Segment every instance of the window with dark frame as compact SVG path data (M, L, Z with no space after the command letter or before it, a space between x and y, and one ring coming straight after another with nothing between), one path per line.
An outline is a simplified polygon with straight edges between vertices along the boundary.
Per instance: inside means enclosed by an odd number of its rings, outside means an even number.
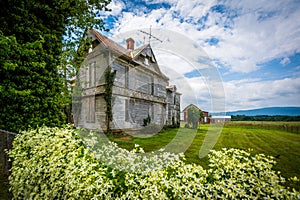
M125 121L128 122L129 122L129 101L127 98L125 101Z
M87 107L88 107L86 115L86 121L89 123L94 123L95 121L95 97L91 96L93 97L88 97L87 100Z

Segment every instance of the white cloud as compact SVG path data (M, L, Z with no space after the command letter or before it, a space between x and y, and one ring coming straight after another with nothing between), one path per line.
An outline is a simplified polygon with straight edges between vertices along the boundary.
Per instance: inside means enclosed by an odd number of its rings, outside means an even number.
M199 97L199 104L210 105L209 95L217 98L217 91L213 96L206 86L220 83L217 81L208 83L209 76L204 80L198 77L188 79L182 75L192 70L194 64L184 61L180 62L179 56L189 61L197 56L186 47L196 45L203 54L207 53L210 58L221 63L218 67L225 67L231 72L236 72L246 74L260 69L260 64L265 63L274 59L283 58L280 63L285 65L291 62L288 57L300 51L300 24L296 22L300 17L300 2L296 1L282 0L275 1L263 0L258 2L237 0L229 1L213 1L209 0L201 1L196 0L192 1L184 0L180 1L172 0L149 0L148 4L163 3L169 3L171 8L161 8L147 12L120 12L127 5L115 0L111 7L119 18L116 26L111 30L113 34L118 34L139 29L149 30L150 25L153 29L160 28L181 34L190 40L188 44L184 45L180 54L175 58L166 52L162 54L157 48L155 52L160 65L172 69L165 73L174 78L174 84L181 84L183 89L178 89L187 92L183 94L183 104L191 101L195 96ZM227 110L239 109L243 106L249 108L276 105L299 105L299 78L268 81L261 81L254 77L242 80L224 83L226 95ZM218 12L210 10L212 7L223 2L225 9ZM213 47L205 41L215 37L219 41ZM153 34L166 42L169 38L154 31ZM177 41L175 49L186 42L182 38ZM203 68L207 67L205 62Z
M284 58L280 61L281 66L282 65L286 65L290 63L291 62L289 58L287 57L286 57Z
M155 51L155 54L158 62L161 69L164 74L168 74L173 71L177 74L181 76L184 74L192 71L196 69L190 64L186 61L179 57L175 55L161 51L157 50L159 51Z
M287 79L268 81L247 80L245 81L231 81L223 84L226 92L226 110L237 110L243 107L244 109L251 108L256 108L268 106L291 105L299 105L300 93L300 86L298 83L300 82L300 78L290 79L292 78L285 78Z
M171 84L175 84L180 92L182 93L181 105L182 109L191 103L196 104L203 109L211 112L224 111L224 105L226 110L227 111L231 111L243 109L250 109L263 107L289 105L299 106L300 92L300 78L296 78L294 79L288 78L280 80L262 81L258 79L248 79L225 82L209 81L209 77L200 77L186 78L170 69L168 74L171 79ZM176 77L175 80L171 78Z
M223 88L219 87L219 83L215 82L209 82L203 77L195 77L191 78L181 77L178 78L172 81L172 84L175 84L177 87L179 92L182 93L181 100L181 108L183 109L188 105L192 103L198 105L202 110L218 112L219 111L224 112L225 106L225 97L224 92Z
M212 58L220 60L231 67L231 71L242 72L247 73L258 69L257 64L271 60L279 56L285 55L300 51L299 45L300 41L300 26L294 21L300 17L300 12L296 12L288 1L274 2L263 2L254 4L244 1L240 1L227 5L231 10L235 10L240 13L232 19L223 14L210 11L211 6L217 5L215 1L204 1L200 3L197 1L178 1L176 5L172 0L173 7L169 10L162 8L153 10L148 14L137 15L134 13L123 13L120 24L114 31L118 33L139 28L149 28L151 24L153 27L161 27L184 34L190 38L201 44L203 48ZM212 37L218 38L221 42L216 46L210 46L204 43L205 40ZM208 13L207 21L204 22L205 28L198 32L197 27L201 25L196 22ZM223 24L231 20L232 29L225 29ZM174 12L180 13L178 17L174 17ZM268 18L268 13L273 13L274 16ZM260 16L267 18L259 21ZM180 23L180 19L185 21Z
M112 0L108 6L106 7L109 9L111 9L111 12L105 13L103 13L107 15L108 14L116 17L120 15L122 12L122 11L125 7L125 6L124 2L123 2L119 0Z

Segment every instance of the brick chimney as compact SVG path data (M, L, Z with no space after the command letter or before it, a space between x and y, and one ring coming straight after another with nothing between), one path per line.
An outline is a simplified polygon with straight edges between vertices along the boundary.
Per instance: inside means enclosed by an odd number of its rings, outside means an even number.
M126 41L126 48L132 50L134 50L134 40L132 38L128 38Z

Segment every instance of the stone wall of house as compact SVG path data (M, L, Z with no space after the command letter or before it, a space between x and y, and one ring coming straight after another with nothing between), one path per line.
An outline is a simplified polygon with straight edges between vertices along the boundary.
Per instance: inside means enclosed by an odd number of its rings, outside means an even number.
M138 125L133 123L129 120L128 115L128 97L120 96L114 96L113 111L113 121L111 127L115 129L125 129L138 127L136 126Z
M80 127L82 127L90 129L98 129L100 128L98 123L96 123L96 119L95 108L96 105L95 100L95 96L93 95L91 96L86 96L82 97L81 101L82 107L81 105L81 110L78 125Z
M147 118L149 114L150 117L153 116L153 105L148 101L136 99L130 99L129 102L129 110L128 108L129 114L129 118L128 120L132 122L141 126L145 123L144 122L143 120Z
M143 71L143 69L138 67L127 66L121 62L116 59L112 65L111 64L112 70L117 70L113 93L115 96L115 100L113 109L114 121L112 127L121 129L122 128L135 128L144 124L144 119L148 117L148 114L151 118L151 123L155 123L159 125L163 124L165 120L165 109L166 97L165 80L155 74L148 71Z
M116 74L114 82L114 85L121 87L129 87L127 86L128 78L128 74L126 74L127 70L126 67L127 69L127 67L117 62L113 62L113 64L111 66L111 71L112 71L116 70Z
M80 85L83 89L85 89L105 84L105 77L104 75L108 65L108 53L102 51L104 50L99 47L101 46L97 46L93 51L93 52L89 53L87 57L83 62L79 71L79 75Z
M109 65L112 71L116 70L116 75L113 90L114 101L113 106L113 121L111 124L111 129L124 129L141 127L144 123L144 119L150 116L151 122L160 125L165 124L168 117L166 114L167 109L172 110L169 122L172 122L172 116L174 116L174 102L172 102L172 106L167 106L166 78L159 75L157 70L158 66L150 60L146 63L142 63L143 67L135 63L131 63L123 57L107 50L99 45L88 54L79 72L80 84L82 86L81 113L77 124L82 128L106 130L106 103L103 97L105 80L105 72ZM174 99L174 93L171 99Z
M108 52L99 44L93 51L88 54L87 57L82 64L78 74L80 82L77 86L81 88L82 94L80 110L78 118L76 115L78 122L74 122L80 127L83 127L89 129L106 129L105 116L106 104L103 97L105 78L104 74L108 66L109 61L108 56Z
M144 125L144 120L149 115L151 119L151 123L154 123L158 125L164 124L164 116L165 110L163 105L159 103L156 103L140 99L134 99L129 97L117 96L114 98L113 113L113 118L112 128L120 129L135 128L139 127Z

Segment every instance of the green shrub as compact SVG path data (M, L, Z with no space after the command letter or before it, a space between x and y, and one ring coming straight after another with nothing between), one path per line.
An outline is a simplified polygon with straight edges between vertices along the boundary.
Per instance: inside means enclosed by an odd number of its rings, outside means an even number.
M172 154L161 150L155 153L145 153L138 145L132 152L119 148L115 143L99 141L99 135L92 134L81 139L78 131L70 128L61 129L44 127L37 130L32 130L21 134L14 139L13 148L9 153L13 163L10 179L11 189L15 199L140 199L250 199L254 198L295 199L300 198L299 192L289 190L283 186L284 179L271 169L275 162L271 158L261 154L252 156L246 151L234 149L224 149L220 151L212 151L209 155L210 168L206 170L195 164L185 164L183 155Z

